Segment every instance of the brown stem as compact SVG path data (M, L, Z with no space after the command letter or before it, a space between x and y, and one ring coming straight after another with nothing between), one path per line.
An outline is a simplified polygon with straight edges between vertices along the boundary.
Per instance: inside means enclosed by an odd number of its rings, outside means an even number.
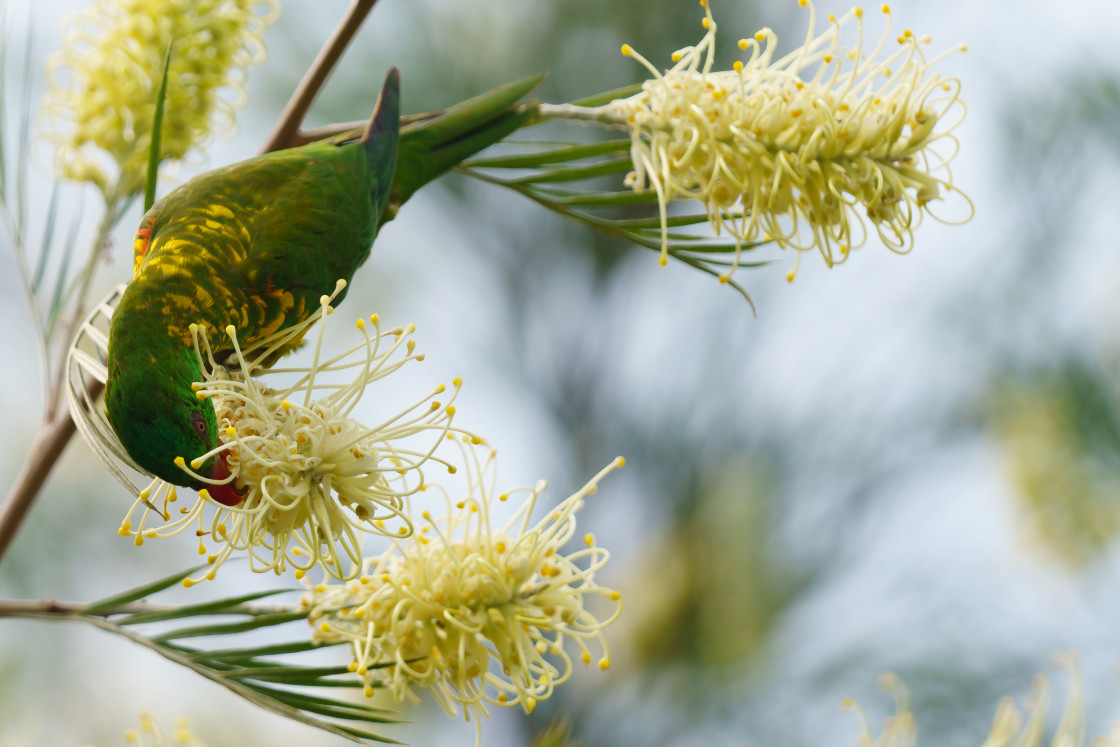
M53 600L8 600L0 599L0 617L57 617L77 614L89 617L108 617L124 614L136 614L156 612L172 612L182 609L182 605L157 604L144 601L132 602L108 609L88 613L84 612L91 603ZM254 616L290 612L294 609L290 606L267 606L240 605L222 610L222 615L235 615L240 614Z
M86 603L52 600L0 600L0 617L46 617L69 615L80 612L90 605ZM107 617L112 615L168 611L178 609L176 605L153 604L142 601L122 605L113 609L93 612L92 616Z
M53 420L45 424L33 443L27 460L0 510L0 563L6 553L26 514L42 487L45 481L76 429L69 412L59 412ZM86 382L92 397L96 398L104 386L98 382Z
M377 0L354 0L344 18L324 46L285 107L277 124L261 149L262 154L293 146L297 141L299 128L311 104L348 45Z
M286 147L297 147L308 143L326 139L347 133L355 133L355 136L367 126L368 120L357 121L331 124L307 130L297 130ZM444 111L436 111L417 114L400 116L400 126L402 130L415 123L429 120L442 115Z

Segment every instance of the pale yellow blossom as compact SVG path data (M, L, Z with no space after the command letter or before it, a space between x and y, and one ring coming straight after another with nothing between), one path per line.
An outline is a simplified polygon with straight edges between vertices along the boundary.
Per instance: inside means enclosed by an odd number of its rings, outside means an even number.
M143 189L149 155L151 129L165 56L173 41L162 133L162 159L179 159L211 134L233 126L236 109L246 104L245 81L247 67L264 61L263 33L279 12L277 0L94 0L90 8L64 20L62 48L48 58L47 77L50 89L42 101L44 138L55 146L55 167L65 178L96 183L102 191L124 197Z
M949 53L965 50L962 44L928 60L922 47L930 40L907 29L897 34L890 27L890 9L883 5L887 28L869 50L864 43L864 11L858 7L840 18L830 15L827 30L816 34L816 11L809 0L799 0L808 9L809 27L803 45L776 61L777 35L767 27L738 43L746 57L727 71L714 71L716 24L705 2L704 39L673 54L674 66L663 73L627 44L622 53L640 62L652 75L638 94L586 112L587 117L629 128L634 169L625 182L636 191L656 190L662 223L662 264L666 263L668 244L668 202L678 197L702 201L714 230L733 236L737 251L720 281L728 281L743 251L768 240L801 252L818 249L829 266L844 259L868 238L868 223L890 249L903 253L911 248L914 230L933 204L955 192L967 203L963 221L971 216L971 204L952 181L949 163L958 148L953 130L965 114L958 79L943 78L931 69ZM854 23L856 39L851 47L844 43L844 34Z
M304 595L315 642L350 642L355 657L350 669L364 678L368 696L376 685L386 685L398 700L416 699L412 687L425 686L448 713L455 716L461 704L466 718L487 716L487 705L520 706L528 713L572 675L573 663L568 647L573 644L582 663L607 670L611 659L603 631L621 612L620 594L597 584L595 578L610 556L589 533L580 539L580 548L565 552L565 545L576 536L576 514L604 476L624 462L620 457L534 525L530 517L545 484L499 494L496 501L517 507L502 525L493 521L495 453L464 444L464 461L468 466L466 495L454 499L443 487L429 485L425 495L440 495L447 514L437 519L425 509L421 531L369 560L363 576L344 584L315 586ZM593 597L605 598L606 616L595 613ZM600 651L594 656L587 642L593 642Z
M179 489L157 478L142 490L131 481L129 471L140 471L124 449L108 421L103 402L90 398L84 380L105 381L106 330L121 291L116 291L92 312L69 353L68 396L76 425L102 462L137 498L118 531L141 546L145 541L191 531L198 539L198 551L210 566L203 578L213 578L218 568L235 553L246 552L251 570L281 573L292 567L297 578L317 565L339 580L357 577L361 568L363 539L370 534L404 538L413 532L405 501L425 483L428 469L453 474L458 468L434 452L452 432L480 442L482 438L453 427L454 401L463 382L456 378L450 387L440 384L399 412L379 417L376 426L363 425L352 416L356 406L372 385L424 356L415 350L413 325L383 329L378 315L356 321L360 342L330 358L324 354L325 318L334 311L330 303L347 284L340 280L332 297L322 296L320 309L304 321L260 341L253 360L245 359L232 326L225 332L235 353L221 361L215 361L202 325L192 325L203 380L194 384L198 396L213 401L219 427L219 446L188 464L179 459L179 467L201 483L232 482L241 499L234 506L218 502L203 489L192 505L177 507ZM310 365L265 368L278 351L291 349L316 322L320 324ZM221 481L194 472L216 454L228 465L231 477Z

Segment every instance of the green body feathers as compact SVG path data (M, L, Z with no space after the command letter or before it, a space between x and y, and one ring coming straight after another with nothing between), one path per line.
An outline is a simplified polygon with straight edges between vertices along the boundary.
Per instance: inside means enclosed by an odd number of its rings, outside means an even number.
M399 83L396 69L391 71L368 127L317 143L270 154L200 175L160 201L145 215L136 236L134 278L123 295L111 321L106 398L109 419L123 446L141 468L173 484L209 489L213 498L233 506L241 500L231 486L197 481L174 463L177 456L189 463L218 447L217 422L211 403L196 398L191 383L202 380L189 329L192 322L205 326L212 344L220 348L226 326L235 325L241 350L248 352L269 335L305 320L335 288L336 280L349 279L367 257L378 230L417 189L466 158L520 128L532 115L532 109L516 103L540 83L540 77L517 81L440 113L418 118L401 127L398 110ZM210 480L229 482L225 461L214 457L196 471Z
M360 139L311 145L266 155L201 175L160 201L145 215L136 239L134 278L124 292L111 322L106 397L109 420L127 451L140 466L168 482L196 487L204 486L175 464L176 456L189 462L217 446L217 424L212 405L196 398L190 384L202 378L189 330L192 323L203 325L219 349L228 325L236 326L242 350L252 350L258 341L307 317L340 278L348 280L367 257L388 203L398 148L399 84L395 68L389 75L370 124ZM199 473L219 481L228 475L220 459L211 459ZM228 486L210 488L220 501L236 504L236 496Z

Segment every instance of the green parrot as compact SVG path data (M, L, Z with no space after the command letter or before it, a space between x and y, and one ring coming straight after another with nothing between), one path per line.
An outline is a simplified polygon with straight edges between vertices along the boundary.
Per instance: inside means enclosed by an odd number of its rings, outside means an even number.
M222 338L213 333L231 324L238 329L238 343L248 357L262 338L305 320L342 278L348 281L368 256L378 230L418 188L466 158L516 130L531 117L530 108L516 103L540 82L539 77L517 81L442 112L401 125L399 114L399 74L395 67L389 73L367 128L306 145L268 154L199 175L156 203L144 216L136 236L134 276L121 297L110 324L105 397L109 421L127 452L141 468L172 484L206 490L224 505L237 505L242 499L229 480L229 469L221 455L210 458L197 473L227 484L202 483L175 465L176 456L190 463L218 446L218 426L212 403L197 398L191 384L203 379L189 328L193 322L208 327L212 343Z

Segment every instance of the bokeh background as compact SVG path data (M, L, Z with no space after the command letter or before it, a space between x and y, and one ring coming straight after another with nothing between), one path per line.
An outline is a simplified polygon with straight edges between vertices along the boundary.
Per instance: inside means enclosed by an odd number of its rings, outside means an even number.
M1120 552L1120 245L1120 59L1115 46L1120 3L947 1L894 3L895 23L932 36L935 51L966 41L971 49L942 63L942 74L961 78L968 108L953 174L978 207L973 221L957 228L926 221L909 256L897 256L872 242L832 271L808 255L794 284L784 280L793 257L740 275L759 311L710 277L587 231L513 195L453 174L422 192L384 229L344 308L415 324L427 360L378 398L411 396L458 375L465 379L458 417L499 448L503 484L529 484L546 476L558 501L619 453L629 460L587 505L580 520L614 556L602 582L624 592L624 617L609 633L611 670L582 672L531 716L502 710L483 726L485 745L524 745L562 711L582 745L855 745L860 723L840 702L857 697L877 724L894 709L875 685L881 671L896 671L911 688L921 745L979 745L1002 695L1025 696L1055 650L1079 651L1090 735L1120 719ZM547 70L541 98L559 102L637 81L643 71L617 52L626 41L658 64L700 37L700 8L691 0L553 0L521 4L489 0L382 0L315 105L310 124L365 118L387 65L402 68L406 111L438 108L515 77ZM0 620L0 745L115 745L143 707L165 721L184 713L209 745L329 745L340 741L257 710L140 648L77 625ZM129 499L79 441L72 443L0 570L0 595L22 598L92 599L178 570L196 561L190 540L134 546L115 532ZM235 135L216 141L177 177L252 155L345 5L289 1L268 36L269 59L249 76L250 101ZM37 429L43 396L26 303L15 272L0 272L5 363L0 381L0 487L11 485ZM41 60L59 44L58 19L85 6L80 0L5 0L9 61ZM792 0L712 1L726 56L737 38L769 24L788 50L803 37L808 15ZM417 745L473 745L474 729L425 703L388 734ZM95 296L127 278L137 210L123 221ZM279 583L230 566L200 594L223 594ZM3 84L5 128L15 128L24 94L18 64L8 63ZM32 175L31 216L46 209L52 178L42 167ZM66 209L96 214L95 193L72 186L63 192ZM547 134L569 139L602 137L594 129L570 123ZM1068 679L1058 672L1050 722L1055 724ZM45 89L38 74L26 99L34 107ZM821 1L819 11L843 13L847 4ZM883 16L868 12L869 32L877 36ZM15 261L3 236L2 262Z

